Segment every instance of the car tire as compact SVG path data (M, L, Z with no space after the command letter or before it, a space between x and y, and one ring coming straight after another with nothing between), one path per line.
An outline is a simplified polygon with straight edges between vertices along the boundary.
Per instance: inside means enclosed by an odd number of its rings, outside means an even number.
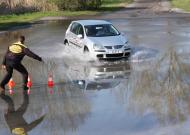
M64 44L67 46L69 46L69 43L67 42Z
M84 49L84 53L89 53L89 51L88 47L85 46Z

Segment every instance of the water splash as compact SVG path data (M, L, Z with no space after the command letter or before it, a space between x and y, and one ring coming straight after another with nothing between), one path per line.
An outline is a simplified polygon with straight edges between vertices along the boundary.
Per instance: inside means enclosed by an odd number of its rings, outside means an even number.
M93 62L98 60L98 59L90 53L86 52L88 53L84 53L83 50L83 49L72 46L66 46L64 47L64 51L63 53L65 57L69 57L74 59L77 60L85 62L90 62L88 61Z
M138 48L132 48L133 52L132 50L131 58L131 62L138 62L149 61L155 58L158 54L158 50L153 49L149 48L140 47Z

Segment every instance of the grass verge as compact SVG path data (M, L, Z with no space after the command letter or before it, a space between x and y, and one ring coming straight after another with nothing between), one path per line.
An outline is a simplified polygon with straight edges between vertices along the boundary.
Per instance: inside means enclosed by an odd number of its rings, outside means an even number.
M35 21L43 17L54 16L52 17L57 16L67 16L65 17L74 16L90 15L94 15L98 13L97 11L50 11L52 12L48 11L50 12L41 12L27 13L18 15L12 14L14 15L8 15L0 16L0 30L5 30L16 26L20 26L24 25L29 24L33 21Z
M13 27L17 26L21 26L29 24L33 21L35 21L43 17L46 17L53 16L51 17L60 16L70 17L75 16L92 15L96 15L105 11L116 11L120 9L124 8L124 6L128 3L130 3L134 0L103 0L102 6L97 10L93 11L55 11L41 12L27 13L18 15L14 14L10 15L6 15L0 16L0 30L6 30Z
M175 7L183 9L187 11L190 11L190 0L182 0L184 1L180 0L171 0L173 7Z

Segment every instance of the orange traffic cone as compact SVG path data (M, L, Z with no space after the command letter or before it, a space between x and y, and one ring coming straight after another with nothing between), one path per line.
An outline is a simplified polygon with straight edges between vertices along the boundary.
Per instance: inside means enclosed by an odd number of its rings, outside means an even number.
M30 88L32 87L32 82L30 76L28 76L27 88L28 87L27 93L29 96L31 92Z
M13 95L14 93L13 89L10 89L9 92L10 95Z
M49 92L52 96L53 92L53 90L54 89L50 88Z
M29 96L31 92L30 87L27 92L27 93Z
M12 95L14 93L13 89L15 85L15 83L12 78L11 78L8 83L9 90L9 94Z
M48 87L51 88L54 86L53 78L51 74L48 76Z
M15 85L15 83L12 78L11 78L8 83L8 85L9 89L13 89Z
M32 87L32 82L30 76L28 76L28 78L27 87L30 88Z

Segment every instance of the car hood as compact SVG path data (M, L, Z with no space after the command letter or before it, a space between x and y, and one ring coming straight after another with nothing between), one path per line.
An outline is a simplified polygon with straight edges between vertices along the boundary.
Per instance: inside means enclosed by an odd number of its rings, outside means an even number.
M92 42L96 44L99 44L105 46L111 46L120 45L124 45L125 42L127 42L127 40L124 36L120 35L119 36L115 36L103 37L88 37L88 39Z

